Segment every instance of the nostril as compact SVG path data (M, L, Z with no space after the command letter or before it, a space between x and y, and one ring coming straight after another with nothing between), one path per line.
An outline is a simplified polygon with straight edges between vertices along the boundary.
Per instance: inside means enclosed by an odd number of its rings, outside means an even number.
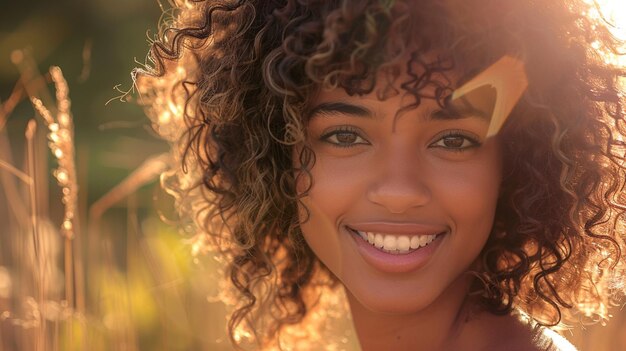
M426 193L407 193L373 192L366 197L371 202L384 207L391 213L398 214L404 213L409 209L426 205L430 200L430 195Z
M368 189L366 197L371 202L383 206L391 213L398 214L406 212L409 208L424 206L431 200L431 193L428 187L419 180L414 178L404 177L398 178L400 177L388 177L373 185Z

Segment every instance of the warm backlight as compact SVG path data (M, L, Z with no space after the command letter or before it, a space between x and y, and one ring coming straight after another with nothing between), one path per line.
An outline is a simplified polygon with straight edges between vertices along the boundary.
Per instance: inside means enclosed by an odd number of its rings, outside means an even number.
M626 0L584 0L591 4L597 4L597 10L590 13L589 15L595 17L601 16L609 23L609 27L612 33L621 40L626 40ZM621 57L606 57L609 61L617 63L623 66L626 66L626 55L622 55ZM626 53L626 46L621 51Z

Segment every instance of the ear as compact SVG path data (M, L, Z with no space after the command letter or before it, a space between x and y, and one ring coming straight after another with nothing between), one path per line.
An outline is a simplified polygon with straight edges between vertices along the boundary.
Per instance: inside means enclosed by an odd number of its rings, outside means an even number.
M521 97L528 85L528 81L523 61L509 56L504 56L468 82L453 92L451 102L464 97L468 98L473 93L477 93L481 91L493 91L495 88L495 103L491 114L490 123L486 137L490 137L496 135ZM483 89L487 87L492 89Z

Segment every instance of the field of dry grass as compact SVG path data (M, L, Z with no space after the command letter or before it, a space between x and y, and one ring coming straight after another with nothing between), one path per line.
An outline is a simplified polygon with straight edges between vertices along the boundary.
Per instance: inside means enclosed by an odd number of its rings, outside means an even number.
M215 262L205 257L193 257L189 247L175 229L164 222L165 210L155 210L159 203L168 203L166 195L159 192L158 177L168 162L167 155L157 154L132 171L126 179L98 200L88 205L82 192L85 168L75 147L75 133L68 86L59 67L54 67L41 75L26 51L14 51L12 59L22 74L12 93L0 107L0 351L94 350L228 350L224 332L225 319L222 304L210 298L218 293L212 277ZM19 104L32 104L33 113L21 135L9 134L5 126L10 119L25 119L12 113Z

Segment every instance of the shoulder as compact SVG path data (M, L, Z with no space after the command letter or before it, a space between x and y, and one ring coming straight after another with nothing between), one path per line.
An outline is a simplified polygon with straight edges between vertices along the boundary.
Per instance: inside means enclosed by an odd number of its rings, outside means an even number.
M556 332L548 328L542 327L536 327L534 336L533 340L535 344L539 347L539 350L558 351L578 351L567 339Z
M491 324L491 341L480 351L500 351L504 350L511 351L578 351L567 339L551 329L526 320L522 320L512 315L505 317L496 317L498 323Z
M541 337L530 342L526 339L510 339L504 342L501 342L497 345L492 345L480 351L504 351L502 350L511 351L578 351L567 339L555 332L550 330L549 332L543 334Z
M531 331L531 340L526 336L522 338L510 338L504 343L497 348L486 350L484 351L496 351L500 350L515 351L577 351L576 347L565 338L553 330L545 327L535 326Z

